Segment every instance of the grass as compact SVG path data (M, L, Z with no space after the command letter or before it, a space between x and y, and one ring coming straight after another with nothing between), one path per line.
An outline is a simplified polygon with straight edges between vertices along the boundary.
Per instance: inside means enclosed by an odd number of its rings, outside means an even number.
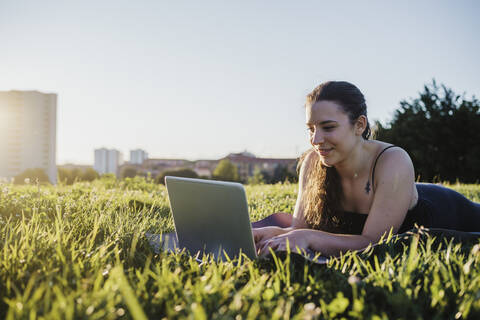
M391 238L361 254L349 253L324 265L311 264L295 254L279 254L271 258L252 261L246 258L218 263L205 258L201 264L185 254L154 254L145 236L146 232L160 233L173 231L173 225L164 187L138 178L121 181L106 179L70 186L0 185L0 318L15 319L145 319L149 318L236 319L303 319L318 318L419 319L472 319L480 317L480 243L476 241L459 243L429 236L421 232L404 238ZM292 212L295 202L297 184L280 184L271 186L246 186L252 221L278 211ZM480 200L480 185L451 185L475 201Z

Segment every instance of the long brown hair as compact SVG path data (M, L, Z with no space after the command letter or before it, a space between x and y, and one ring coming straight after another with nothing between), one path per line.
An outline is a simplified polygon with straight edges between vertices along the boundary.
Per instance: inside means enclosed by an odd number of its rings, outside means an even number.
M313 149L309 149L300 157L296 171L299 171L306 157L310 155L308 169L304 174L306 183L302 194L304 206L304 217L306 222L313 228L320 229L332 232L338 232L341 227L343 215L341 208L341 203L343 196L343 192L339 175L334 167L328 167L322 164L320 158ZM331 81L320 84L311 93L307 95L307 103L312 105L317 102L322 101L331 101L340 105L352 124L362 115L367 116L367 109L364 96L358 88L350 83L342 81ZM367 126L361 136L367 141L371 134L370 125L367 120Z

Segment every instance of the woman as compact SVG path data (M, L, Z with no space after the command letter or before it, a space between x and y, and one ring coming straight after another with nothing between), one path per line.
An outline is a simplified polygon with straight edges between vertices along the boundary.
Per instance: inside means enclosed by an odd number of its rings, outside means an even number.
M361 249L379 241L384 234L392 229L394 233L403 232L414 227L415 223L426 227L452 229L462 231L480 231L480 205L472 202L453 190L434 184L416 184L413 165L408 153L401 148L379 141L369 140L370 130L364 96L357 87L347 82L332 81L321 84L306 97L306 122L312 148L303 155L299 164L299 191L293 216L285 214L275 214L263 220L253 224L253 232L257 248L261 254L267 254L270 248L277 250L286 250L287 239L291 248L319 251L324 255L336 255L344 251Z

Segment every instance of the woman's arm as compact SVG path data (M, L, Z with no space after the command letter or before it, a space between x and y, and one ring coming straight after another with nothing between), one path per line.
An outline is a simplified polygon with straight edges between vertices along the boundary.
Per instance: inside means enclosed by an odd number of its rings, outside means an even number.
M397 148L387 150L378 161L375 173L375 181L372 182L375 192L373 201L365 224L363 230L362 235L367 237L373 240L378 241L383 234L392 228L395 234L400 228L408 211L415 193L415 180L413 164L409 156L403 149Z
M335 234L318 230L306 229L297 229L269 239L263 243L261 247L259 245L260 254L269 254L269 246L274 250L285 251L287 248L287 240L289 246L292 251L296 251L297 246L300 251L310 249L319 252L323 255L330 256L351 250L358 250L366 248L369 244L377 242L363 235Z
M336 255L344 251L361 249L379 241L381 237L392 229L395 233L403 222L412 200L414 189L414 169L409 156L403 149L395 148L385 152L378 161L375 174L376 178L374 199L365 225L361 235L335 234L317 230L303 229L297 229L269 239L260 249L262 253L268 253L268 247L277 250L285 250L287 238L291 249L295 249L296 245L301 249L309 248L320 252L325 255Z

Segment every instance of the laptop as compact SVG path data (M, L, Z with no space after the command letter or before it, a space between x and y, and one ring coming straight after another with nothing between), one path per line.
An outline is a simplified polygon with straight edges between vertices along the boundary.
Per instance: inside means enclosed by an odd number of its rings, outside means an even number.
M257 257L248 208L246 194L243 185L239 183L189 178L166 176L165 180L175 227L175 233L161 235L155 239L158 251L159 246L168 251L175 251L185 248L190 254L198 259L206 254L212 254L215 260L225 260L237 257L242 253L252 259ZM312 252L307 252L303 257L318 263L325 263L327 258L316 255ZM151 243L155 240L150 236Z
M191 255L204 254L211 254L217 259L224 259L226 254L230 259L237 256L242 252L253 260L256 256L255 245L250 222L246 196L243 186L239 183L208 180L165 176L165 182L170 202L179 248L185 248Z

